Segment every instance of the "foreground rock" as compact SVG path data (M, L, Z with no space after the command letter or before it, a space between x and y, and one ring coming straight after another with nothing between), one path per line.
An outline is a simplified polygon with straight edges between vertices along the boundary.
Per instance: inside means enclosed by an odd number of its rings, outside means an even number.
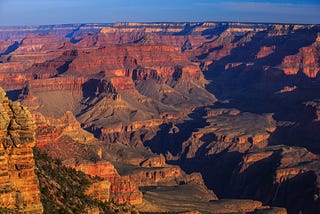
M35 135L35 131L36 127L31 115L28 111L17 102L13 102L8 99L4 90L0 87L0 130L1 132L0 137L1 141L0 150L1 167L0 178L0 209L4 210L4 212L17 213L43 213L43 207L40 200L40 195L38 179L34 172L35 168L35 163L33 157L33 148L36 142Z

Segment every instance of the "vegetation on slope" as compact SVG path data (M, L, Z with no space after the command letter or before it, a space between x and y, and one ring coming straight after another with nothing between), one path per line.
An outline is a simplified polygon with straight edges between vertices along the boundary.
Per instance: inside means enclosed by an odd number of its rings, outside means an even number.
M129 205L117 205L110 202L108 203L104 203L93 198L85 194L85 190L96 180L101 178L93 178L79 171L63 166L61 161L53 159L46 154L41 152L37 149L34 149L34 154L36 165L36 173L39 179L39 182L41 194L41 199L44 209L44 213L87 213L91 211L102 213L134 213L133 207Z

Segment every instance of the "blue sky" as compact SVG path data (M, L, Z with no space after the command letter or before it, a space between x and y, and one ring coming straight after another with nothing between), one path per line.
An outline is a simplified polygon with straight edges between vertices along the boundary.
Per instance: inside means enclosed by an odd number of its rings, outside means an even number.
M246 0L242 1L232 0L131 0L0 0L0 26L17 25L35 25L54 24L77 23L106 23L122 21L154 22L171 21L175 22L192 21L229 21L252 22L269 22L292 23L311 23L320 24L320 0L254 0Z

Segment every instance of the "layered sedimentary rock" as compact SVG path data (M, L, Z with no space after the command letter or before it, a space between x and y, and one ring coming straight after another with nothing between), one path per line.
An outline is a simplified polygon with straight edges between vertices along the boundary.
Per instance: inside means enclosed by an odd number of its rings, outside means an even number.
M248 113L243 113L236 109L207 109L204 117L204 121L198 122L199 124L204 123L203 127L196 127L185 134L186 136L190 136L185 141L181 143L180 150L177 151L175 156L179 156L183 157L183 161L186 159L195 159L193 160L205 159L214 155L222 153L226 151L231 152L239 152L244 153L250 149L256 147L258 148L265 147L272 132L277 128L274 120L270 114L260 115ZM167 134L171 134L171 138L166 136L161 136L170 141L173 139L179 138L180 135L183 135L185 130L183 129L171 131L171 128ZM172 153L176 147L170 147L166 145L161 145L164 147L165 151ZM155 151L159 152L156 145L150 144L150 147L155 149ZM167 154L167 158L175 160L176 157Z
M132 212L134 211L132 206L128 204L124 205L120 205L110 202L110 182L97 177L93 177L75 169L64 166L59 159L53 159L46 154L41 152L37 149L35 149L36 173L40 181L41 197L45 212L55 213L59 212L66 213L114 213L127 211L128 212Z
M4 54L9 51L9 47L13 45L14 44L16 44L12 41L8 41L0 40L0 57L3 53Z
M8 99L4 90L0 87L0 93L1 137L1 176L0 193L1 197L0 204L1 209L7 210L7 212L36 213L43 213L43 208L40 199L40 194L37 177L34 172L35 166L33 155L33 148L36 142L35 137L35 124L30 113L17 102L13 102Z
M319 84L319 25L264 24L199 22L195 23L120 23L104 25L74 25L15 28L0 28L0 50L0 85L12 90L10 94L17 95L22 88L20 99L34 112L39 110L45 117L36 114L39 147L68 166L81 167L83 171L111 179L111 197L121 203L127 201L134 203L141 202L141 193L137 188L145 183L152 186L167 185L164 189L147 189L143 194L151 201L161 195L162 190L166 196L173 194L178 202L180 191L186 194L194 191L205 196L205 208L210 197L202 181L219 196L247 198L260 200L269 205L286 206L290 212L317 210L317 192L315 186L310 187L312 195L294 186L310 184L318 177L317 170L312 163L318 163L317 158L307 151L293 146L305 146L310 152L318 153L319 125L318 96ZM235 203L234 211L260 212L261 202L250 201L246 203ZM259 168L268 169L275 179L261 180L262 186L251 181L255 174L263 174ZM292 209L286 201L295 201L299 194L306 195L306 201L300 199ZM279 192L264 193L264 186L274 188L279 186ZM188 176L177 166L167 165L169 161L192 175ZM299 157L297 161L287 160L290 155ZM105 198L93 187L90 192ZM292 192L292 197L282 195L282 191ZM160 204L157 210L170 211ZM92 133L86 132L80 128L80 123ZM234 202L219 202L221 207ZM155 155L145 151L143 147L148 147ZM94 138L92 134L104 141L105 145ZM284 212L269 207L270 212ZM285 144L290 146L267 147L273 145ZM222 100L218 103L212 93ZM180 190L175 195L171 189ZM281 164L289 161L295 164ZM199 205L193 201L195 208ZM214 105L207 108L200 107Z
M98 176L110 182L109 186L110 196L106 197L102 188L100 193L98 187L107 185L104 182L96 183L87 190L87 194L94 194L94 197L99 198L103 201L110 200L120 204L128 202L128 203L135 204L140 203L142 199L142 195L135 182L125 177L121 177L111 163L102 159L102 147L94 137L92 134L87 132L80 127L80 123L75 119L71 112L67 112L66 115L59 119L47 119L39 114L35 115L36 121L38 125L37 132L37 147L49 154L52 158L57 158L63 161L65 165L74 168L92 176Z
M70 64L68 73L87 74L89 70L91 74L96 74L104 70L107 76L128 76L132 77L132 72L140 72L134 70L139 68L139 67L152 69L156 76L150 76L155 78L159 77L164 82L168 81L168 78L176 77L177 78L186 76L197 80L201 79L202 75L199 68L196 64L190 62L172 46L154 45L139 45L119 46L109 45L106 47L89 51L78 52L78 57ZM134 80L147 80L149 76L143 75L143 76L135 74ZM88 60L92 62L88 64ZM145 70L146 74L149 71Z
M96 163L86 164L86 163L73 166L76 169L84 172L87 174L94 176L98 176L107 180L111 183L110 190L110 199L116 203L121 204L125 203L136 204L140 204L142 201L142 193L138 189L137 183L129 177L124 176L120 176L117 171L111 163L102 161Z
M311 78L316 78L320 69L319 63L320 49L320 43L319 41L315 41L311 46L301 48L298 54L292 55L287 56L283 59L282 66L283 69L285 74L290 75L295 75L299 72L303 73L307 76Z
M59 119L54 119L46 118L39 114L34 115L38 126L37 131L37 146L51 156L62 160L65 165L74 168L92 176L97 176L110 182L110 200L121 204L127 202L131 204L138 204L142 203L142 194L138 189L139 186L155 186L160 185L173 186L182 184L187 185L194 185L201 189L201 191L209 197L211 194L211 200L216 200L217 198L214 194L205 187L201 175L197 174L187 175L178 167L167 165L163 156L153 156L148 152L144 150L134 150L131 155L121 148L117 149L116 145L103 145L89 133L81 129L79 122L78 123L70 111L65 116ZM95 193L99 199L102 194L94 186L92 191L90 187L89 193ZM112 163L107 160L114 162L121 172L121 175ZM127 159L122 159L124 155ZM140 152L142 156L138 157Z
M28 34L21 42L21 43L16 51L15 49L15 53L19 54L29 52L38 52L46 50L55 50L63 47L63 43L65 42L61 39L52 35L48 34L42 35L32 34Z

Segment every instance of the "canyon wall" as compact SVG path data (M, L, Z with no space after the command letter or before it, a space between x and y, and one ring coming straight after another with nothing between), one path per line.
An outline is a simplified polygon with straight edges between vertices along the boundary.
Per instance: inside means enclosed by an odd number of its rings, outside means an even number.
M1 137L0 135L1 141L1 182L0 187L1 191L0 208L8 212L39 213L43 213L43 208L40 199L39 183L34 171L35 169L35 163L33 157L33 148L36 142L35 135L36 126L29 111L24 108L17 102L13 102L8 99L4 90L0 87L0 93Z

